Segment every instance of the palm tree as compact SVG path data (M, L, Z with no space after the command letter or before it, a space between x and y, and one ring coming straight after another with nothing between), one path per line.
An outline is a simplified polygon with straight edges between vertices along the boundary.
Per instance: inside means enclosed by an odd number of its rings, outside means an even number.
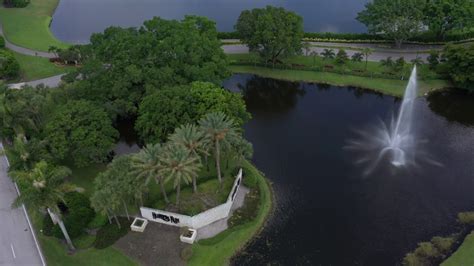
M364 54L365 60L365 69L367 72L368 59L369 55L373 54L372 53L372 49L368 48L364 48L362 51L362 54Z
M20 185L24 191L18 197L13 204L15 206L25 204L36 209L45 211L46 209L50 214L52 219L59 224L68 245L71 250L75 250L74 247L61 218L61 213L57 203L61 202L65 203L64 197L65 193L76 190L74 186L64 183L64 179L72 173L67 167L57 167L49 166L45 160L37 163L31 171L13 171L12 175Z
M335 57L335 53L333 49L324 49L322 53L321 54L324 58L325 59L334 59Z
M305 52L305 56L309 56L308 55L311 50L311 43L309 42L303 42L302 46Z
M177 144L184 146L188 151L190 155L194 155L200 159L201 159L200 155L204 155L207 159L208 151L209 138L207 138L204 132L198 127L194 125L190 124L186 124L176 128L174 133L169 137L169 140ZM193 176L192 180L193 184L193 192L197 192L196 176Z
M220 184L222 184L222 180L221 171L220 161L221 143L230 143L231 140L237 136L236 128L232 119L228 118L225 114L219 112L217 113L209 113L199 121L199 125L208 138L212 141L214 145L214 149L216 164L217 173Z
M241 168L242 164L245 159L251 159L253 155L253 148L252 144L243 138L242 137L237 139L237 141L233 143L234 154L234 158L235 158L238 164L238 167Z
M181 186L182 181L187 184L191 182L193 177L197 175L201 166L199 159L196 155L190 153L183 145L179 145L174 143L171 143L166 146L164 155L160 159L162 167L159 172L162 176L166 177L166 181L173 180L173 187L177 189L176 198L176 204L179 208L179 201Z
M160 144L147 144L139 153L132 157L132 165L133 173L137 175L137 178L144 179L144 182L147 186L151 180L154 179L156 183L160 185L161 190L164 199L166 203L170 203L169 202L164 186L164 182L163 178L159 173L161 166L160 161L160 157L164 151Z
M22 170L26 171L26 170L30 169L32 163L30 151L25 137L21 134L17 135L13 141L13 146L10 148L9 153L10 163L11 161L10 169L15 170ZM0 153L3 154L6 152L3 149Z
M361 62L364 56L362 53L357 52L353 54L351 58L352 61L355 62Z

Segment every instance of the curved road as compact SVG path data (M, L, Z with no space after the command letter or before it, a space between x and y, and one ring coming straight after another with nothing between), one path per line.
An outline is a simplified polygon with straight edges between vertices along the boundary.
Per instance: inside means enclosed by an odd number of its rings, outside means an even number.
M4 38L5 42L5 47L15 52L26 55L42 57L47 58L55 58L54 54L46 52L38 51L37 51L19 46L12 43L8 41L3 32L3 28L1 22L0 24L0 36L1 34Z

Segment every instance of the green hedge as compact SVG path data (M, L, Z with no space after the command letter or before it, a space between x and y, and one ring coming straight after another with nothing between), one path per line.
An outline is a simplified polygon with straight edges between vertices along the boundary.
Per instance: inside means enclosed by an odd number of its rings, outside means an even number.
M5 47L5 40L3 36L0 36L0 49L6 48Z
M5 7L22 8L27 6L30 2L30 0L4 0L4 5Z
M382 37L384 36L365 33L343 33L321 32L305 32L303 38L307 40L323 41L342 42L373 42L377 43L381 42L385 43L394 41ZM454 42L458 42L466 40L472 40L474 37L474 30L469 32L461 33L455 33L447 34L443 40L438 39L435 35L430 32L423 33L413 38L409 39L406 43L437 43ZM240 39L238 32L235 31L231 32L218 32L218 39Z

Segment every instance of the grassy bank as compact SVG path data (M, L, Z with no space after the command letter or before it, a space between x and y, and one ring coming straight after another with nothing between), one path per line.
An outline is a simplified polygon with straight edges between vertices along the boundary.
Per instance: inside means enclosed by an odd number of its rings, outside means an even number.
M290 70L274 69L262 67L231 65L230 70L235 73L246 73L253 74L264 77L292 81L301 81L328 84L338 86L353 86L372 90L386 94L399 97L403 96L404 91L407 84L406 80L385 79L379 78L372 78L332 73L300 70ZM444 80L427 80L418 82L420 95L421 95L431 90L437 90L445 87L449 87L449 83Z
M193 245L193 256L188 265L223 265L228 264L230 258L234 255L250 241L259 231L262 227L272 208L272 194L269 183L257 169L247 161L244 166L250 173L244 173L245 176L254 175L258 181L258 187L260 191L260 206L256 218L252 221L229 229L216 236L213 238L200 241L196 244Z
M51 32L49 28L51 17L59 1L60 0L31 0L31 2L26 8L8 8L0 7L0 20L3 26L4 34L9 41L17 45L35 50L46 51L48 50L49 46L67 47L67 44L56 39Z
M58 66L52 63L46 58L31 56L14 53L14 55L20 65L20 77L18 81L28 81L40 79L49 77L65 73L74 68L72 67L66 67Z
M444 266L448 266L469 265L474 265L474 231L466 237L463 243L455 253L440 265Z

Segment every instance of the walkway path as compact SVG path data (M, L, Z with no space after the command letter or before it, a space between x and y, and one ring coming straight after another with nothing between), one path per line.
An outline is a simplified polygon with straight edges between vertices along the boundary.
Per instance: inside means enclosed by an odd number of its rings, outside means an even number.
M7 86L12 89L20 89L24 86L30 86L34 87L38 85L43 84L48 87L53 88L58 87L61 82L61 77L66 74L62 74L58 75L42 79L26 82L12 84L8 84Z
M5 155L1 155L0 158L0 234L0 265L45 265L42 256L39 251L39 247L34 236L25 210L23 206L19 208L12 208L11 205L17 196L17 191L15 185L8 176L7 172L9 166ZM0 150L3 150L3 146L0 142Z
M4 36L5 42L5 47L9 49L18 53L26 55L42 57L47 58L53 58L55 57L53 53L44 52L40 51L37 51L19 46L12 43L8 41L3 32L3 28L0 22L0 35Z

